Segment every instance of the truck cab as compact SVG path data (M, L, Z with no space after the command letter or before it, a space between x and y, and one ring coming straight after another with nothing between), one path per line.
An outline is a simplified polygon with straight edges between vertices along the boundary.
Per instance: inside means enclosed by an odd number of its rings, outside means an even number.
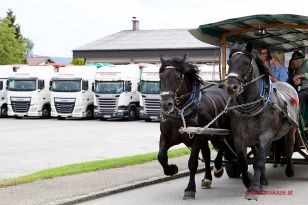
M95 93L94 108L94 116L103 120L113 118L134 120L139 117L140 103L140 94L138 90L137 91L137 86L140 81L140 70L138 65L132 64L127 65L114 65L98 68L96 73L95 82L93 86L93 89Z
M14 116L15 118L30 117L35 117L50 118L50 94L48 86L50 79L54 72L54 66L24 66L16 70L18 71L8 78L7 84L7 88L8 116Z
M7 117L7 113L8 109L7 104L7 86L6 88L7 81L9 76L13 74L13 66L9 65L1 65L0 68L0 117Z
M160 118L161 113L160 102L160 87L159 70L160 66L156 65L150 65L143 68L141 74L141 80L139 84L138 89L141 93L140 102L141 109L140 110L140 118L144 119L147 123L153 120L159 120Z
M72 118L81 118L92 119L94 115L93 92L91 86L94 82L96 70L96 66L69 66L65 67L59 68L59 70L54 76L51 80L50 86L51 94L51 116L59 119Z

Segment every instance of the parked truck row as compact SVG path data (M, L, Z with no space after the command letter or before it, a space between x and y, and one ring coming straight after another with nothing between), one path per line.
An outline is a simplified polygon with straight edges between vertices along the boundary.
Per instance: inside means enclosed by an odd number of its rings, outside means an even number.
M49 118L54 117L60 120L67 118L84 118L88 119L97 118L101 120L105 120L113 118L122 119L133 120L141 118L147 121L156 120L160 120L160 100L159 69L159 65L146 65L130 64L128 65L108 65L98 68L95 66L69 66L57 68L50 66L22 66L16 72L12 66L0 66L0 116L11 116L16 118L31 117ZM199 66L200 74L203 79L212 81L219 80L219 72L212 66Z

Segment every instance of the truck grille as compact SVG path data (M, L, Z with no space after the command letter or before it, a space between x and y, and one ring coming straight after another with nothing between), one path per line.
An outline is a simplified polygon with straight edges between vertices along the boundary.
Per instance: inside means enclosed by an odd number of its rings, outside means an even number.
M161 111L160 104L160 99L145 99L145 110L146 114L150 115L154 115L159 116Z
M68 114L73 112L75 104L75 102L55 102L55 107L57 112L60 113Z
M98 98L98 109L100 113L107 114L114 113L116 111L117 99L115 98Z
M21 101L23 102L17 101L11 101L13 111L17 113L25 113L29 111L30 103L30 101Z

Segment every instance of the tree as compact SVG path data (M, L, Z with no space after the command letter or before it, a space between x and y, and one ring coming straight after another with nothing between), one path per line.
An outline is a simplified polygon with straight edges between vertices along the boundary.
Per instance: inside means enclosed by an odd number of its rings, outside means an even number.
M71 64L76 65L84 65L85 63L84 58L73 58Z
M21 34L21 30L20 25L16 23L16 17L13 12L11 8L7 11L7 15L4 19L0 19L1 28L0 31L0 37L1 41L0 48L0 64L26 63L26 56L28 56L32 55L32 50L34 46L34 44L32 40L28 38L26 38Z
M0 20L0 64L4 65L5 64L16 64L25 63L26 45L24 38L16 38L16 30L12 27L10 26L10 22L8 19L7 19Z
M15 36L16 39L23 38L22 34L21 33L20 25L18 24L16 24L16 17L13 13L13 10L12 9L8 9L7 13L7 17L4 19L7 19L9 22L9 27L13 27L15 30L16 31Z

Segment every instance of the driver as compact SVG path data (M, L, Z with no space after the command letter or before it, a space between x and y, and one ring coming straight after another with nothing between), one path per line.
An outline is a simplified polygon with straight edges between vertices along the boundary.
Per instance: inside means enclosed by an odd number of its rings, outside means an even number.
M308 60L304 60L305 56L301 53L299 51L295 51L292 55L292 57L290 61L289 73L292 81L291 83L293 83L297 89L299 97L300 105L300 111L302 115L303 116L305 112L305 104L307 100L308 102Z

